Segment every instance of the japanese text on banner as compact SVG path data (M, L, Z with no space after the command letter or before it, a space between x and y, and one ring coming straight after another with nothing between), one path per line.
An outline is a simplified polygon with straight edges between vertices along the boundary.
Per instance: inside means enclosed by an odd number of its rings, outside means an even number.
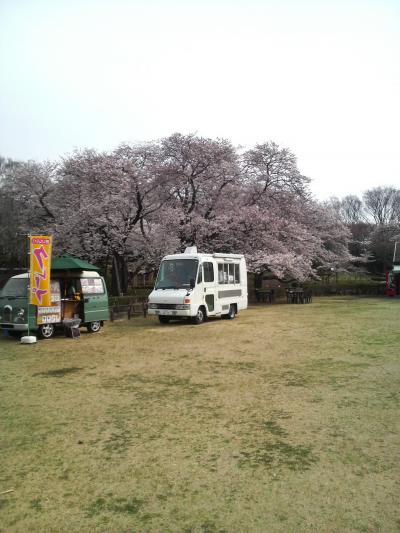
M52 236L35 236L30 236L30 303L39 306L51 306L50 276L51 264L52 242Z

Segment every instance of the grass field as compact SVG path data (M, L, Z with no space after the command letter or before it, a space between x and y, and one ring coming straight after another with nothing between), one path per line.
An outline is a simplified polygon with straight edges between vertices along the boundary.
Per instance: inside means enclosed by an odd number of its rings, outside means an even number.
M250 308L233 321L214 320L199 326L184 324L159 325L155 320L142 318L108 324L100 334L84 334L76 340L59 337L33 345L21 345L13 338L0 338L0 422L1 426L0 531L14 531L245 532L347 532L400 531L400 300L325 298L308 305L276 305Z

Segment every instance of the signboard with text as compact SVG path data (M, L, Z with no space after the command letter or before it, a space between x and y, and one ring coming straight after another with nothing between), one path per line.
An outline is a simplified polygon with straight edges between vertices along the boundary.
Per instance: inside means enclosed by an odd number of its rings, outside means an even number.
M52 323L61 323L61 305L60 282L57 280L51 280L50 286L51 298L51 306L38 306L37 313L37 321L38 325Z
M30 237L30 303L39 306L50 307L51 305L50 270L51 268L52 236L39 236L35 235Z

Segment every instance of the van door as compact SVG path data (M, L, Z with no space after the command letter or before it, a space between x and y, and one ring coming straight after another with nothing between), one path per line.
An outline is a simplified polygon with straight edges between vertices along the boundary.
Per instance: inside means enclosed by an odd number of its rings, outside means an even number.
M103 278L99 277L100 278L80 278L82 291L84 323L87 323L97 321L109 320L108 298L105 284Z
M213 261L204 261L202 265L203 270L203 274L204 300L206 304L207 308L207 314L212 315L216 314L216 292L215 285L216 273L214 267Z

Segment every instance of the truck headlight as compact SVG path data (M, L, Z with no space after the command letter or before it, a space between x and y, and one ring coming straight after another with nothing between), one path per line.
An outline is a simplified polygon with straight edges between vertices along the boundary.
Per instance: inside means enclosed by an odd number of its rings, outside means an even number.
M159 306L155 303L149 303L148 305L148 309L157 309L158 307Z

